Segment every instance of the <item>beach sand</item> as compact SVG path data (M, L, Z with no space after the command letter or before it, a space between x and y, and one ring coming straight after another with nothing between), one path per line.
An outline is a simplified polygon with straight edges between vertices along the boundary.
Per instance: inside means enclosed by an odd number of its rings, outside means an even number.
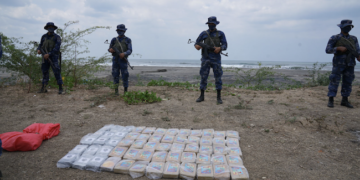
M61 132L57 137L44 141L38 150L30 152L2 152L0 168L5 179L131 179L130 176L104 172L98 173L73 169L56 169L56 162L80 142L80 138L87 134L94 132L106 124L130 125L167 128L190 128L199 129L212 128L216 130L237 130L241 137L240 143L243 153L243 161L250 174L250 179L299 179L317 180L322 179L356 179L360 177L359 165L360 153L359 149L360 141L360 125L359 121L360 113L360 90L359 86L353 86L353 92L349 98L355 109L349 109L340 105L341 96L335 97L335 108L327 108L327 86L322 86L292 90L272 91L255 91L224 87L223 92L224 105L216 105L216 91L210 90L205 95L205 101L201 103L195 103L196 99L199 95L199 91L187 90L177 87L157 87L135 86L131 85L129 91L143 91L148 90L154 92L164 100L160 103L132 105L127 105L122 98L111 96L112 90L106 87L87 91L86 86L77 87L69 94L57 95L57 89L51 89L45 94L27 93L27 87L11 86L0 89L0 133L22 130L33 123L61 123ZM200 82L194 76L198 76L199 68L135 67L134 71L130 70L131 84L136 84L136 74L140 74L143 79L148 80L162 77L166 80L173 81L187 80L194 83ZM280 70L299 80L306 78L306 71L292 70ZM223 80L225 84L232 81L227 79L233 75L225 71ZM100 72L97 77L107 78L111 72ZM167 69L167 72L140 72L145 71L154 71L158 69ZM96 107L101 104L106 108ZM143 176L140 180L148 179Z

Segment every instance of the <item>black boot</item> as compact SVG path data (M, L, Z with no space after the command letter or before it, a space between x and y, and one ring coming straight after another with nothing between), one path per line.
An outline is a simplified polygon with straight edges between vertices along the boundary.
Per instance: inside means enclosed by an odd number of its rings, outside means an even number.
M62 94L63 93L63 89L62 84L59 84L59 89L58 94Z
M128 87L124 87L124 94L128 91Z
M223 103L221 99L221 90L217 90L217 102L218 104L222 104Z
M334 106L334 97L329 97L328 105L327 106L331 108L335 107Z
M204 90L201 90L201 95L200 96L196 101L196 102L200 102L204 101Z
M341 106L345 106L349 108L353 108L353 107L348 100L348 97L343 97L341 102Z
M42 84L42 86L40 90L39 89L38 93L46 93L47 92L46 85Z
M115 89L115 95L119 95L117 86Z

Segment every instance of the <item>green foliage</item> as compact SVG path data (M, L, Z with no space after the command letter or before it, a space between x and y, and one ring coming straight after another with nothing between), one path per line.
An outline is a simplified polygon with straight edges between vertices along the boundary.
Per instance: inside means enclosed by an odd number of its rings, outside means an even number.
M155 92L148 92L147 90L144 92L138 91L134 91L126 92L124 96L123 94L123 98L126 103L132 105L130 104L148 103L160 102L162 99L159 97L157 97Z
M330 82L329 77L331 73L332 72L322 72L323 68L328 65L330 64L328 63L320 63L320 65L318 62L314 63L312 68L306 68L308 69L309 77L308 82L307 82L309 86L325 86L329 85Z
M136 86L145 86L145 85L140 75L141 74L137 74L137 81Z
M42 63L41 57L36 57L36 51L37 47L36 47L31 43L26 43L20 42L21 38L10 38L0 33L0 36L2 36L3 56L0 60L0 67L5 68L7 72L12 72L12 80L16 79L16 81L23 78L23 76L27 77L29 85L29 91L32 82L36 83L40 83L40 79L42 78L42 73L40 68ZM8 82L11 84L13 82Z

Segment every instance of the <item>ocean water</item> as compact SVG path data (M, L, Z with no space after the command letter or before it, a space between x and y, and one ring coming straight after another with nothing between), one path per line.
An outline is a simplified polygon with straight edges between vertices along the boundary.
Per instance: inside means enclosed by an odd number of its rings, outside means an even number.
M201 63L200 59L198 60L184 60L178 59L180 60L168 59L129 59L130 62L132 66L152 66L175 67L200 67ZM276 61L259 61L262 63L262 67L271 67L276 66L280 69L294 69L307 70L307 68L312 68L315 62L296 62ZM246 68L259 68L258 61L232 60L231 60L222 60L222 65L223 67ZM323 69L324 70L331 70L332 66L331 62L320 62L317 64L328 63ZM360 71L360 66L355 66L355 71Z

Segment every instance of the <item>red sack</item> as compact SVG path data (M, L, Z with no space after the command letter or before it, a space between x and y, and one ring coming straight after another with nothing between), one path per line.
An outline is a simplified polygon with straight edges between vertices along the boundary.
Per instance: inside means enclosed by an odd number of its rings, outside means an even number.
M37 133L43 135L43 140L46 140L58 135L60 131L60 124L58 123L54 124L50 123L45 124L39 123L34 123L23 130L24 133Z
M43 140L43 136L39 134L30 133L14 132L9 132L1 134L0 133L0 138L2 141L2 148L8 151L29 151L36 150L41 145Z

